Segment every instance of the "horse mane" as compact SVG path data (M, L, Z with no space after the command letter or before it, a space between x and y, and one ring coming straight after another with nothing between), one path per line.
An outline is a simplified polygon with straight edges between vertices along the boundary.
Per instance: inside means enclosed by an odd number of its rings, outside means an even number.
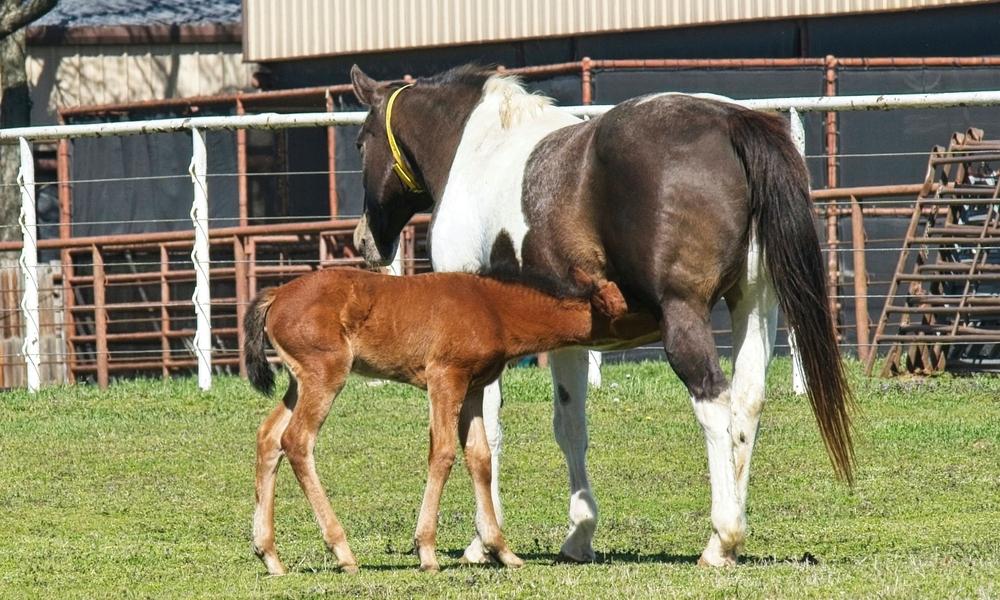
M456 85L466 85L481 88L485 85L486 81L496 74L496 67L474 63L467 63L428 77L421 77L419 81L421 85L437 86Z
M553 100L547 96L530 92L525 88L522 79L516 75L497 72L496 67L470 63L455 67L442 73L426 78L420 78L421 85L438 86L447 86L454 85L471 86L482 90L483 97L498 96L500 105L499 113L501 126L505 129L510 129L537 116L546 108L553 104Z

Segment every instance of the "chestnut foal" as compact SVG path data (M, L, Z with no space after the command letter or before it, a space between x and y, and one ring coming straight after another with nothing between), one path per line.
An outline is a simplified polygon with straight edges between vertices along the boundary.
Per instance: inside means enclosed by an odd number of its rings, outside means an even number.
M483 518L475 525L486 549L506 567L521 567L524 562L507 547L496 517L491 494L491 457L483 422L481 402L465 401L470 392L495 380L510 359L563 346L608 341L635 333L619 332L626 320L610 320L625 313L625 302L615 283L595 284L578 271L575 277L581 288L557 297L515 281L461 273L435 273L402 278L351 269L331 269L304 275L280 287L262 291L250 306L245 321L247 368L252 385L266 393L272 392L275 378L265 356L264 331L292 378L283 400L262 423L257 435L256 500L253 528L253 548L272 575L286 572L275 549L273 510L276 472L282 455L286 455L321 527L323 539L344 572L357 572L357 563L317 474L313 454L318 432L350 372L412 384L428 391L430 399L429 474L414 538L422 570L438 570L435 543L440 496L454 461L456 432L462 445L474 488L478 514ZM640 325L655 331L656 323Z

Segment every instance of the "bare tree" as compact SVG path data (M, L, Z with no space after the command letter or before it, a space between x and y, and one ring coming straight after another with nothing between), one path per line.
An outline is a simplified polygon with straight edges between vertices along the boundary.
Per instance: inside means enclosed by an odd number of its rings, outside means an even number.
M29 126L31 106L26 69L26 38L25 27L51 10L58 0L0 0L0 128ZM3 185L0 189L0 224L9 225L17 222L19 211L19 192L17 186ZM16 182L19 162L17 145L0 145L0 182L7 184ZM21 235L16 228L0 227L0 240L14 239Z

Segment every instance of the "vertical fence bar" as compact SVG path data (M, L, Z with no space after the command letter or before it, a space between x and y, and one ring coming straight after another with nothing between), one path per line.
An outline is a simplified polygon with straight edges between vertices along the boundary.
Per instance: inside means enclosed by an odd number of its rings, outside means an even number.
M94 314L96 349L96 358L97 380L98 386L102 389L107 388L109 383L109 355L107 335L106 286L103 256L98 246L94 244L91 249L93 277Z
M235 235L233 239L234 271L236 298L237 341L239 357L239 373L241 377L246 377L245 342L243 323L249 301L247 262L247 256L242 235ZM323 245L322 236L319 244Z
M830 291L829 305L835 328L841 323L841 304L838 293L841 275L839 267L839 212L832 198L827 210L827 235L829 248L828 261L828 284ZM827 172L826 185L830 189L838 186L838 163L837 159L838 147L838 116L835 111L826 112L824 123L824 131ZM838 59L831 54L825 57L824 96L837 96L837 77ZM838 343L842 339L838 328L837 333Z
M197 318L196 333L194 343L198 361L198 383L202 390L210 390L212 381L211 364L211 303L209 270L210 266L207 179L207 156L204 132L196 128L192 128L192 158L189 170L192 180L194 189L192 206L190 214L195 234L194 244L191 256L196 276L195 290L192 298Z
M160 295L161 339L162 375L165 379L169 377L170 372L169 365L171 358L171 345L169 334L171 326L170 321L169 303L171 298L169 282L167 276L169 268L169 252L165 244L160 244Z
M869 339L868 285L866 265L864 219L862 209L857 197L851 195L851 210L854 281L856 330L858 359L863 363L867 363L869 351Z
M23 245L19 261L22 277L23 294L21 303L24 325L22 349L26 365L28 391L37 392L40 386L40 351L37 240L35 181L34 170L34 160L30 143L24 138L19 138L20 152L20 169L17 182L21 192L21 209L19 221L23 238Z
M327 128L327 144L328 176L328 198L330 214L331 219L336 218L339 212L337 191L336 190L336 128L332 126ZM326 107L327 112L333 113L335 106L332 94L328 88L325 95Z
M788 331L788 339L792 361L792 378L793 390L795 394L800 395L805 394L806 390L806 384L802 359L795 337L794 333L789 326ZM789 110L790 126L790 134L797 148L802 156L805 157L805 132L801 118L798 112L793 108Z
M65 363L68 383L74 383L76 374L76 362L75 345L71 337L76 334L74 307L75 301L74 291L71 282L74 272L72 255L69 249L62 248L60 255L64 310L63 332L66 352ZM70 140L60 138L57 149L57 165L58 197L60 210L59 225L59 238L66 241L72 237L72 195L70 165Z
M247 165L247 132L245 128L239 128L236 132L236 150L237 172L238 196L238 219L239 226L243 227L249 224ZM237 96L236 103L236 115L245 115L245 110L243 102L241 98Z
M584 57L581 61L581 103L589 106L592 102L593 87L592 82L592 60L588 57ZM597 350L588 351L588 384L593 387L601 387L602 383L602 376L601 367L603 360L603 354ZM539 364L548 362L548 356L543 357L539 357Z

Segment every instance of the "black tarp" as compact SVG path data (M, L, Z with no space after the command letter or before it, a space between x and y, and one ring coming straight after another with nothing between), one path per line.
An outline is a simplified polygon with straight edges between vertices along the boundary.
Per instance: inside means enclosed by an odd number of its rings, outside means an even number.
M191 229L190 210L193 197L193 185L188 172L192 150L191 133L166 133L161 134L98 138L80 138L72 142L73 211L73 232L74 237ZM235 152L235 135L231 132L213 132L206 133L206 143L208 170L209 211L213 227L235 225L238 209Z

